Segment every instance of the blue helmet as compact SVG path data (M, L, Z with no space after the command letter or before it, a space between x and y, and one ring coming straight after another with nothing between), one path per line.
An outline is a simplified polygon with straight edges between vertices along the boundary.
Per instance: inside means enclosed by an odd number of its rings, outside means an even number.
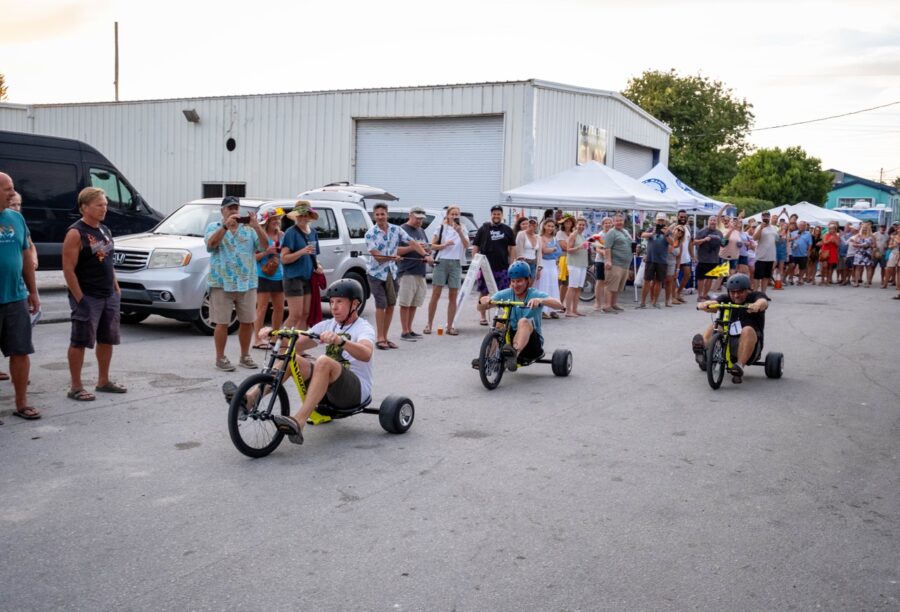
M527 278L531 278L531 268L525 261L515 261L508 269L507 274L509 279Z

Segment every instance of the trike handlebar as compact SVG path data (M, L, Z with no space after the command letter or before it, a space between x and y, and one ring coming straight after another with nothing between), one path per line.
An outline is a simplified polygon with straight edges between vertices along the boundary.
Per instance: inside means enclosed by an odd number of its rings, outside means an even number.
M508 300L491 300L489 304L496 306L525 306L525 302Z
M748 308L748 304L722 303L714 303L706 306L706 310L710 310L731 309L744 309Z
M315 340L319 339L319 335L308 331L309 330L302 330L291 328L282 328L284 329L271 330L270 335L274 337L280 337L287 338L305 336Z

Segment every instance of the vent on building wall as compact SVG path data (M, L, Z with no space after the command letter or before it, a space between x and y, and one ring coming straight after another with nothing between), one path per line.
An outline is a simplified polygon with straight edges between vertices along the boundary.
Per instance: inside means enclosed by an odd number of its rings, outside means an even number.
M246 197L246 183L203 183L202 188L203 198L219 198L227 196Z

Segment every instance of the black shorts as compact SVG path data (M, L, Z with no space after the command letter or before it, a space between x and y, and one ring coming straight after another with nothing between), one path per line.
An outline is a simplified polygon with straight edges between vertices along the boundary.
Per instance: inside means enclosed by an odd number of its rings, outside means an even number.
M95 343L110 345L120 345L120 296L114 292L110 297L96 297L84 295L81 301L76 303L73 297L69 294L69 301L71 309L71 320L72 324L70 340L71 346L77 348L94 348Z
M32 342L32 325L27 300L21 300L0 305L0 349L5 357L27 355L34 353Z
M793 256L793 262L801 269L805 269L808 264L808 257L801 257Z
M329 386L326 392L325 398L329 404L336 408L352 408L357 406L362 402L361 393L361 385L359 379L356 374L346 367L342 367L341 375ZM315 367L315 363L311 363L310 378L311 379Z
M601 281L605 281L605 262L594 262L594 268L595 280Z
M282 280L273 280L265 277L259 276L258 281L257 293L282 293L284 289Z
M769 261L756 261L754 268L754 277L758 279L771 279L775 262Z
M644 281L655 281L664 282L667 275L667 265L665 262L661 263L649 263L648 261L645 265Z
M706 279L708 280L712 277L707 277L707 274L714 269L720 264L716 263L708 263L698 262L696 270L696 274L698 279L702 280Z
M292 278L284 277L282 281L285 295L287 297L302 297L311 293L311 280L298 277Z
M543 353L542 337L533 329L532 332L526 345L519 354L518 361L521 362L529 362L541 357Z

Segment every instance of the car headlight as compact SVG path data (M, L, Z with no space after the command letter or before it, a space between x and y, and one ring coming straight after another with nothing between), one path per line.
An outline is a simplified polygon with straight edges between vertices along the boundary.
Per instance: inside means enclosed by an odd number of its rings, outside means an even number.
M188 265L191 259L191 255L190 251L179 249L156 249L152 254L148 266L149 269L158 268L165 268L182 267Z

